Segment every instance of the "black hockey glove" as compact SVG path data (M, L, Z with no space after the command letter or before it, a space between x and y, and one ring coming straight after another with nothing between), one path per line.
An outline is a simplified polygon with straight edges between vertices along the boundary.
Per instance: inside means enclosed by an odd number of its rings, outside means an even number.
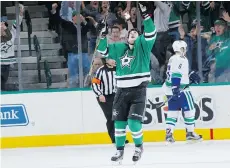
M148 3L147 2L143 2L141 0L138 4L139 9L142 17L144 19L149 16L147 12L147 7Z
M104 21L106 20L101 20L103 21L99 22L97 28L99 33L101 33L101 37L105 37L108 33L108 26L106 22Z
M192 83L199 84L201 79L199 75L194 71L193 71L189 74L189 78Z

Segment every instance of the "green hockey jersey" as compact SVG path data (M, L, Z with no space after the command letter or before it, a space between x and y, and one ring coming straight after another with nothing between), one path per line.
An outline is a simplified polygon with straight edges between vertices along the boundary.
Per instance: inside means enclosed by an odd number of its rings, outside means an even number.
M179 7L179 3L181 2L172 2L173 4L170 15L169 22L169 29L178 28L180 24L180 16L179 11L177 11Z
M223 45L224 47L225 43L229 43L225 41L228 41L230 38L230 22L228 22L227 25L228 26L227 28L222 35L219 36L213 35L209 43L209 47L211 44L217 43L215 44L219 47L217 47L213 50L209 50L209 48L207 50L207 55L215 54L215 56L218 52L219 54L222 47Z
M105 38L100 40L97 50L99 52L104 56L108 58L113 59L116 61L116 73L117 87L121 88L134 87L139 85L143 82L151 80L150 75L150 54L154 43L156 38L156 31L155 26L151 18L149 17L148 17L143 21L144 25L144 34L139 36L136 40L134 44L134 48L133 49L129 49L129 45L125 43L119 43L107 44L107 39Z
M213 54L215 55L216 67L216 74L220 74L221 73L225 70L230 68L230 63L229 65L230 60L230 56L229 58L230 52L230 22L228 22L228 27L223 34L219 36L215 35L211 38L209 46L210 46L213 44L216 44L216 48L213 50L209 50L209 47L208 48L206 54L209 56Z
M204 28L203 32L210 31L211 26L211 22L209 14L211 10L210 6L210 2L212 1L202 1L200 4L200 12L201 26L205 27ZM182 1L181 4L182 4L182 8L186 9L188 13L188 26L189 32L191 29L191 24L195 21L197 20L196 11L196 1Z
M217 52L215 56L216 58L216 69L219 71L226 70L224 69L229 69L230 67L230 39L226 40L221 44L218 54Z

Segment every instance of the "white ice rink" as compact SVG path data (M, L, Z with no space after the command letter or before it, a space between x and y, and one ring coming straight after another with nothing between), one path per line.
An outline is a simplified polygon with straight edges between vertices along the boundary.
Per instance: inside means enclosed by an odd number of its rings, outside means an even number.
M9 149L1 150L1 168L108 168L113 167L110 161L111 156L115 153L115 148L110 145L105 145L103 146L74 146L62 147L40 148L14 149ZM206 141L196 144L186 144L183 142L178 142L172 146L166 146L162 143L145 143L144 148L144 152L141 161L136 166L136 168L208 168L211 166L217 168L230 168L230 141ZM119 168L127 168L134 167L131 160L133 152L133 145L131 144L126 147L123 163L121 166L115 166Z

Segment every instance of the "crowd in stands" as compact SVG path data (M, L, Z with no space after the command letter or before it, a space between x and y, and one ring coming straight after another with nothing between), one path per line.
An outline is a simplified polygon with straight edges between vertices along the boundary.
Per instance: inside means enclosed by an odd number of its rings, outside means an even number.
M190 65L190 70L199 71L198 60L198 55L197 51L198 45L197 36L198 30L196 14L196 1L148 1L148 12L154 21L157 32L157 36L156 41L152 49L151 60L152 84L162 84L165 78L166 65L168 60L173 53L172 46L173 41L180 39L186 41L188 46L187 55ZM98 29L101 21L105 18L110 29L108 36L109 43L123 42L127 40L128 31L133 28L139 28L142 33L142 26L138 27L138 19L137 2L125 1L127 2L113 1L83 1L79 3L81 11L79 16L81 25L82 64L84 78L89 73L92 60L94 72L102 64L100 60L100 54L95 52L99 38ZM200 8L201 27L199 28L201 32L201 47L203 82L230 82L230 2L210 1L201 1ZM76 8L77 6L75 1L49 1L39 3L46 5L49 15L49 30L54 30L59 36L60 43L62 47L62 54L66 57L68 71L69 87L79 87L79 72L78 37L77 24L78 13ZM1 26L1 35L1 45L4 38L7 39L7 30ZM130 14L130 19L126 19L126 14ZM3 52L1 46L1 52ZM97 57L95 59L93 55Z

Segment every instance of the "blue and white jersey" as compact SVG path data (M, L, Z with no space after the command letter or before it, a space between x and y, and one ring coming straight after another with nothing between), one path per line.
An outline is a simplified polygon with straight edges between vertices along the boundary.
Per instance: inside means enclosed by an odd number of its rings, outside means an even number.
M163 85L163 89L165 94L168 95L172 95L172 78L180 78L181 80L180 84L180 88L184 88L188 83L189 85L189 66L188 59L184 56L178 55L180 54L174 54L169 60L167 67L167 73L166 71L167 78L164 84Z

